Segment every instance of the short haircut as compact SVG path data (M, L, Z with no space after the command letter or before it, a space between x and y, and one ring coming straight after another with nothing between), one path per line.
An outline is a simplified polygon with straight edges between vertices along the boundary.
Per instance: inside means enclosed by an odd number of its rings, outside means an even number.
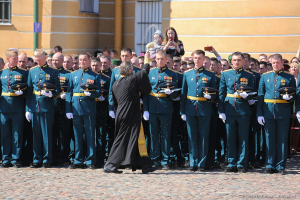
M263 56L267 58L267 55L265 54L260 54L259 57L262 56Z
M104 52L108 52L110 55L110 50L105 46L106 47L102 50L102 54Z
M213 62L218 63L218 59L217 59L214 57L213 56L210 60Z
M177 63L181 63L181 58L177 56L175 56L174 58L173 56L173 61Z
M136 58L140 59L144 59L144 56L139 56Z
M271 59L273 55L271 55L267 58L270 59Z
M250 60L250 62L254 62L256 65L256 59L251 57Z
M219 61L223 62L221 61L226 62L227 62L228 65L229 63L226 59L222 59Z
M75 54L71 54L73 60L78 60L79 58L79 56Z
M193 57L195 54L199 55L203 54L201 55L205 56L205 52L202 50L194 50L196 51L192 52Z
M290 61L291 64L293 60L296 59L299 61L299 58L297 57L293 57Z
M156 55L166 56L166 51L162 50L158 50L156 53Z
M47 58L52 58L54 54L55 53L49 53L47 56Z
M60 50L62 53L62 49L63 50L61 46L58 45L54 47L54 49L57 48L59 52Z
M188 62L187 60L187 65L194 65L195 64L194 61L190 60Z
M247 58L248 60L249 62L251 58L250 54L246 53L243 53L244 59Z
M173 56L170 54L166 54L166 58L171 58L173 61Z
M124 48L120 51L123 52L129 52L132 56L132 50L129 48Z
M265 61L261 61L260 60L259 65L264 65L264 68L267 68L267 63Z
M243 60L244 59L245 59L244 55L240 52L235 52L232 54L232 58L234 56L241 56Z
M100 55L100 60L101 62L101 58L106 59L109 61L107 62L111 62L111 61L110 57L106 56L107 55L102 55L101 57Z
M18 56L18 52L15 50L7 50L5 54L7 58L9 58L13 56Z
M90 54L86 53L82 53L78 55L80 56L78 57L83 56L87 56L89 60L91 58Z
M280 54L273 54L272 57L272 59L280 59L282 62L283 58L282 60L282 55Z
M33 59L34 58L28 57L27 58L28 62L34 62Z
M129 70L132 69L133 69L132 63L128 61L124 61L126 62L121 63L119 67L119 73L122 75L127 75L129 74Z
M205 55L205 59L209 59L210 61L210 57L206 56Z
M98 58L93 57L91 60L91 62L96 62L100 63L100 59Z
M3 65L5 63L3 59L3 58L0 57L0 61Z
M187 65L187 62L182 60L181 61L181 65Z
M110 51L114 53L114 58L113 59L119 58L118 57L118 52L117 51L113 49L113 50Z
M44 50L40 49L36 49L34 52L34 56L46 56Z

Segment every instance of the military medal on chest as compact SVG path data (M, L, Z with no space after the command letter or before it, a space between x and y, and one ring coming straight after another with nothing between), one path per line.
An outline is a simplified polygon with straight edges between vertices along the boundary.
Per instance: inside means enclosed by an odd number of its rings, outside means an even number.
M244 85L248 85L248 79L244 78L240 78L240 84Z
M202 83L208 83L208 78L207 77L203 77L202 79Z
M285 79L281 79L281 85L285 85L286 84L286 80Z
M50 75L48 74L46 74L45 77L46 80L50 80Z
M164 76L164 81L167 82L172 82L172 77Z

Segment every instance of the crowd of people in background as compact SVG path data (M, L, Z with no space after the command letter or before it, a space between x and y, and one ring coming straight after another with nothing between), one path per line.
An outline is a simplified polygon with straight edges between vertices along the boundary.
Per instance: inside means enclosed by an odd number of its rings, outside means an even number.
M244 85L250 86L249 80L253 81L251 91L262 95L263 90L259 91L261 79L266 74L277 73L274 68L274 60L282 60L283 70L293 77L298 86L298 78L300 66L298 57L293 57L290 61L277 55L260 54L257 60L247 53L234 53L227 58L222 58L213 46L208 46L201 50L194 51L190 57L185 55L183 42L179 40L176 30L170 26L164 34L159 30L154 33L153 40L146 47L146 51L137 56L130 48L124 48L119 52L105 48L92 54L88 52L78 55L63 55L63 50L61 46L54 47L53 53L46 54L43 50L36 51L34 56L30 57L24 52L18 52L17 48L7 50L6 58L0 58L0 62L2 94L0 103L7 103L16 104L8 99L19 98L11 88L12 84L4 86L4 81L7 77L5 70L15 67L26 70L28 78L26 82L35 96L24 93L24 97L38 99L44 96L54 99L53 110L47 111L50 104L44 102L33 106L45 106L45 112L53 113L54 118L48 119L50 124L41 124L42 115L37 117L31 113L42 111L32 111L27 100L22 111L8 111L1 110L1 133L2 167L16 167L29 166L33 168L70 165L71 169L87 167L91 169L103 167L108 156L114 139L114 125L115 111L112 106L111 87L120 76L118 72L118 66L125 61L129 61L133 64L134 73L143 69L149 68L149 79L153 89L150 95L140 97L143 117L142 121L147 143L148 152L157 169L163 169L188 168L192 171L200 171L224 168L229 172L245 172L249 169L267 166L266 173L274 173L284 170L284 165L278 168L270 163L268 150L270 141L266 137L264 122L257 121L259 96L249 100L250 114L247 138L241 142L241 136L233 138L241 143L246 141L246 150L238 145L232 149L228 140L232 135L227 132L233 127L229 123L230 116L225 112L227 119L220 110L221 86L228 87L231 76L229 70L239 71L239 59L243 60L242 69L248 73L241 80L247 79ZM291 102L291 121L288 120L289 134L289 145L282 148L289 148L289 155L297 153L300 145L296 104ZM15 118L24 121L22 134L10 127L10 133L5 128L9 127L6 121L6 113L22 112L23 118ZM59 84L50 97L48 93L41 93L40 85L34 86L36 83L33 77L40 76L44 65L50 68L50 72L45 71L45 80L41 79L39 83ZM83 84L100 82L97 96L92 92L81 91L75 94L76 81L82 77ZM187 112L187 106L182 106L184 101L184 105L191 104L191 110L197 110L196 119L192 119ZM197 113L206 111L204 107L200 112L196 105L207 107L207 101L212 108L209 115ZM173 88L181 88L177 92L159 85L165 82L174 82ZM201 77L203 87L199 88L190 84L194 76L197 81ZM243 98L242 91L239 95L231 94L227 88L227 98L234 95L234 99ZM57 71L58 82L50 82L54 73L52 69ZM217 90L205 96L204 88L213 88ZM201 89L201 94L196 92L194 96L189 96L191 89L196 90ZM212 57L205 56L205 51L216 55ZM23 134L20 136L8 139L10 135ZM80 112L85 112L82 119L74 116L81 116ZM35 129L42 129L39 133L33 133ZM201 70L206 71L205 77L201 75ZM95 103L94 106L90 98L86 100L90 95ZM207 117L211 119L206 121L200 117ZM280 158L276 157L285 163L284 156ZM83 72L90 73L86 78ZM283 100L288 102L292 99L287 98ZM199 129L206 129L205 134ZM46 56L44 64L42 56ZM231 100L223 100L225 104ZM91 68L92 72L84 71ZM265 85L270 83L267 78ZM216 94L215 100L210 99ZM34 69L40 69L35 74ZM234 126L239 127L239 121ZM133 166L119 166L126 168ZM297 96L294 90L293 97ZM195 74L190 75L195 69ZM237 103L241 100L233 100ZM52 126L50 130L47 126Z

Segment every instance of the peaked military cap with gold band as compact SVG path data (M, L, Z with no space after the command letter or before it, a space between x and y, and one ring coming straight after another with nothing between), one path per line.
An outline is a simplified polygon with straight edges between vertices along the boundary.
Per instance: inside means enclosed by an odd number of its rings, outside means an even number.
M11 86L11 88L13 91L24 90L27 88L28 84L26 83L17 83L19 84L15 84Z
M245 85L236 85L235 88L236 91L239 92L247 92L247 93L252 91L254 89L252 87Z
M162 83L158 86L158 87L162 89L166 89L166 88L170 89L174 89L174 88L176 84L175 82L164 82Z
M68 86L61 86L61 89L63 93L66 93L67 91Z
M94 91L99 87L97 85L91 84L81 84L80 87L81 87L83 91Z
M39 84L39 86L40 90L49 91L55 90L56 88L57 87L53 84L49 83L43 83Z
M277 91L280 93L281 97L286 94L291 95L295 94L296 88L292 87L285 87L281 88Z

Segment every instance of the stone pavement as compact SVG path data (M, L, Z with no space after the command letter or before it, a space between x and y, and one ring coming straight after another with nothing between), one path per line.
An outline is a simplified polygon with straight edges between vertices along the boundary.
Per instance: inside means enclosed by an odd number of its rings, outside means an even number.
M142 174L139 169L135 173L128 170L123 170L123 174L106 174L100 169L93 170L85 169L68 170L67 167L63 168L36 169L24 168L17 169L13 168L4 169L0 167L0 198L3 199L217 199L221 198L228 199L300 199L300 153L288 160L287 171L288 175L271 174L263 174L264 168L252 170L245 174L233 173L225 173L221 170L217 170L201 173L197 172L193 173L186 170L157 171L150 174Z

